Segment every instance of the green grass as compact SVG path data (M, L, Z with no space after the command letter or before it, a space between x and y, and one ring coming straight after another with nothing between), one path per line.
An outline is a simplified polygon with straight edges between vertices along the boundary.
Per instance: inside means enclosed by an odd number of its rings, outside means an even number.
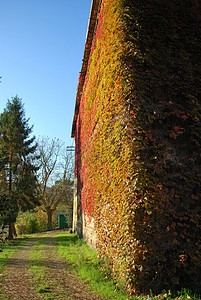
M133 297L129 297L125 290L120 283L115 283L108 275L106 279L106 277L102 270L100 261L97 257L97 253L93 250L81 239L77 235L73 234L63 233L56 237L59 248L59 254L66 259L67 263L71 265L80 279L85 282L90 284L93 290L98 294L103 297L107 299L117 299L122 300L126 299L145 300L149 298L153 299L157 299L180 300L201 300L201 297L188 290L184 289L174 294L169 291L159 295L153 296L150 292L150 295L142 295Z
M39 238L35 244L31 247L29 255L30 263L29 272L33 275L33 279L34 283L41 282L42 282L46 279L45 272L46 267L42 265L41 262L42 257L44 249L43 250L44 246L43 244L44 242L44 237L43 239Z
M0 252L0 271L1 271L8 260L18 248L20 246L26 242L27 240L27 238L19 238L21 239L6 240L5 243L0 242L0 250L4 251L2 252Z
M46 275L46 271L47 267L45 265L44 267L43 259L45 255L46 250L44 246L46 242L47 238L48 237L39 237L34 245L31 247L29 255L30 263L29 271L32 275L32 279L31 283L34 285L36 294L43 294L43 298L46 299L55 299L55 297L54 293L52 293L50 288L47 283L48 283L48 279Z
M92 250L82 239L79 239L77 235L73 234L67 234L66 233L58 235L57 237L59 248L59 254L66 259L67 263L71 265L75 269L78 276L81 279L85 282L90 284L90 285L95 292L101 296L107 299L120 299L124 300L128 299L128 294L121 288L117 289L117 286L113 280L109 276L105 277L101 267L101 263L99 259L97 259L97 255L96 251ZM134 297L136 298L131 299L146 299L144 298Z

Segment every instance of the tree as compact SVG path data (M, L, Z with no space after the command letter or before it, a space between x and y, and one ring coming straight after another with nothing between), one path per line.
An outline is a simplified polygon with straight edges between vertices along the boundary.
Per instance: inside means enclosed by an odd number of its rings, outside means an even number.
M35 194L37 183L37 175L36 177L37 168L35 164L36 157L35 153L37 146L34 135L31 139L30 135L32 132L33 126L29 128L29 119L25 119L25 110L21 100L17 96L8 101L3 113L0 114L0 160L1 164L0 169L1 193L9 196L7 201L11 201L16 208L15 212L9 220L9 237L13 238L15 231L13 224L14 223L20 208L25 210L34 206L36 202Z
M12 216L15 215L16 208L16 204L10 196L5 194L1 194L0 197L0 226L4 226L4 225L8 224Z
M73 164L72 153L68 152L67 149L63 150L62 142L57 139L42 138L38 143L38 147L40 159L40 176L41 198L41 202L47 214L47 226L50 230L52 227L52 217L53 213L56 209L59 203L63 201L70 202L72 198L72 188L73 180L72 182L73 170Z

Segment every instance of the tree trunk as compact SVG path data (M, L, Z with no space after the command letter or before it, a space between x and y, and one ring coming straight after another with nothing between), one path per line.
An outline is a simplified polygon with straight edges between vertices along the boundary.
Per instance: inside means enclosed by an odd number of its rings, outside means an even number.
M52 229L52 218L53 210L49 207L46 208L47 216L47 229L50 230Z
M9 174L9 195L12 196L12 170L13 156L13 152L11 151L10 159ZM13 222L11 220L9 223L9 233L8 237L9 239L13 239L15 235L16 236L17 236L15 226Z
M9 170L9 194L11 194L12 188L12 169L13 159L13 155L12 150L10 155Z
M9 225L9 233L8 237L9 239L13 239L15 235L16 237L17 235L15 227L15 224L12 222L10 222Z

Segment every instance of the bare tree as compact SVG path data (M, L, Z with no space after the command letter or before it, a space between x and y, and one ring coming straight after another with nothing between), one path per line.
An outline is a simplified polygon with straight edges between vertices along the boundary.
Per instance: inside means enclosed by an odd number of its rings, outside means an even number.
M73 161L72 152L65 151L63 143L57 139L42 138L38 143L40 166L40 172L39 177L41 189L41 202L47 214L47 225L48 229L52 229L52 217L53 213L56 209L59 203L63 201L67 201L71 198L72 200L72 191ZM68 196L70 197L68 200Z

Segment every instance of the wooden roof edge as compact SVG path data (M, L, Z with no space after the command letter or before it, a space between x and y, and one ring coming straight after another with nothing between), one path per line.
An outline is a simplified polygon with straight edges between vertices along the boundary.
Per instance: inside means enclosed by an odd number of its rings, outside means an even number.
M82 66L80 74L78 86L77 91L75 108L74 113L74 117L72 127L71 137L73 138L75 136L76 124L79 112L80 99L81 99L83 87L84 86L85 78L87 70L88 63L91 51L91 48L92 44L98 16L99 8L102 0L92 0L89 18L87 31L86 38L85 48L82 62Z

